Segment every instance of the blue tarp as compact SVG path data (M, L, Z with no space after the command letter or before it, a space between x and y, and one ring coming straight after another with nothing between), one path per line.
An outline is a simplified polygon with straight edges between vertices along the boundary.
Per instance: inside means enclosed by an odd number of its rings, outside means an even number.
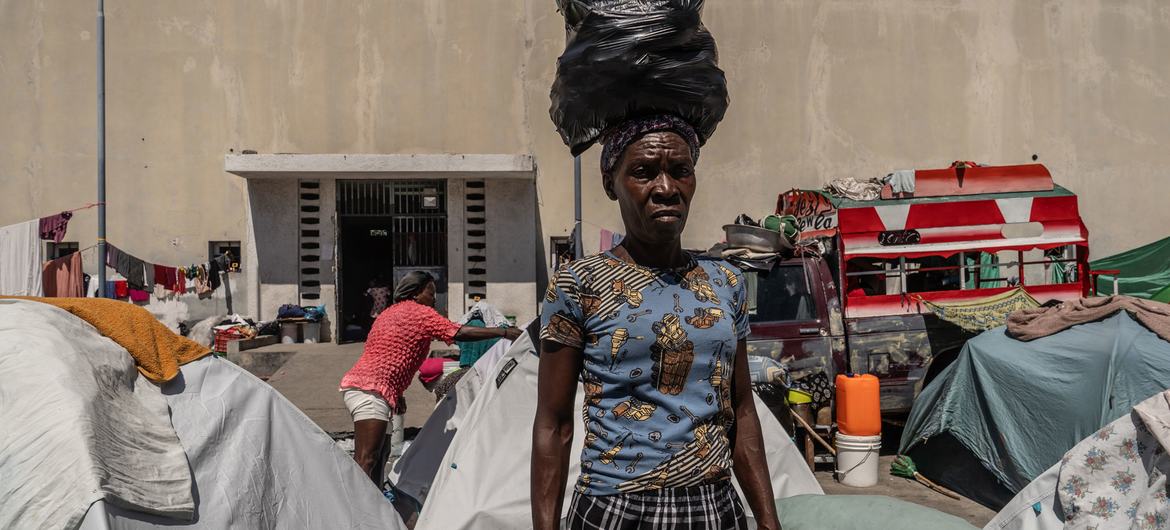
M1005 327L994 328L969 341L955 361L924 389L914 405L902 436L899 453L912 455L917 460L938 456L940 461L955 455L931 455L932 451L948 450L950 443L929 443L931 438L949 435L965 448L1013 494L1058 461L1076 443L1127 412L1139 402L1170 387L1170 342L1163 340L1122 311L1104 320L1075 326L1066 331L1025 343L1006 336Z

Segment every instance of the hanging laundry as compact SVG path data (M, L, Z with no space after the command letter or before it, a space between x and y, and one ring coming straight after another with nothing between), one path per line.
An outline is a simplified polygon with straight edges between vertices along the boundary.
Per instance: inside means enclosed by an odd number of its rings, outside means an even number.
M153 289L153 287L156 283L156 277L154 264L144 262L144 290L148 291Z
M107 243L107 265L113 268L126 279L130 287L140 290L146 288L145 267L145 262Z
M219 258L216 258L209 262L207 271L209 284L212 291L218 290L221 284L220 271L222 270Z
M181 293L184 289L180 288L180 278L179 269L172 267L154 264L153 268L156 285L160 286L165 290L171 292L176 292Z
M131 302L148 302L150 299L150 293L144 290L130 289L128 294Z
M42 284L44 259L39 229L39 220L32 220L0 228L0 295L21 296L39 296L43 295Z
M58 244L62 242L66 233L68 223L73 215L72 212L66 211L55 215L42 218L39 221L39 237L43 240L50 240Z
M178 294L185 294L187 288L186 284L187 280L187 273L185 269L179 268L176 272L173 291Z
M202 299L209 298L213 290L210 284L207 267L201 264L195 271L196 272L195 283L195 291L199 298Z
M43 271L43 294L47 297L83 297L85 293L85 285L81 252L74 252L64 257L45 263Z

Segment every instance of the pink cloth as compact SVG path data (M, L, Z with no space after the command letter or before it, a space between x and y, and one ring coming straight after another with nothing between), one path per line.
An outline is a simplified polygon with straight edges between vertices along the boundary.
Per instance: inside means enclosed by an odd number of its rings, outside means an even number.
M63 240L67 230L67 225L73 214L67 211L55 215L42 218L39 221L39 229L41 240L50 240L58 244Z
M605 252L611 250L613 247L613 234L610 230L604 229L600 229L599 239L600 243L599 245L600 249L600 252Z
M443 369L446 361L440 358L426 358L419 369L419 380L424 383L430 383L435 381L442 377L443 373Z
M461 326L442 316L433 308L408 300L391 305L378 316L368 336L363 354L341 380L340 388L354 388L378 393L393 407L397 407L400 398L428 355L431 340L440 340L450 345Z
M43 270L42 282L44 297L85 297L84 276L82 268L82 256L80 252L75 252L63 257L46 263Z

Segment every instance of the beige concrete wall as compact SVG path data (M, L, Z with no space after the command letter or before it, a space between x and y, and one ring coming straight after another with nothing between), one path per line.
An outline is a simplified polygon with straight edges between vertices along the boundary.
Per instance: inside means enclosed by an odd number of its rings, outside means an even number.
M522 326L536 316L537 286L534 281L536 277L536 241L538 236L534 217L517 213L533 208L535 203L535 187L533 182L520 180L492 180L486 182L485 192L486 198L485 211L487 223L487 300L507 315L516 317L517 325Z
M1036 153L1060 183L1080 193L1095 255L1102 256L1165 236L1170 215L1159 203L1170 194L1170 181L1162 177L1170 163L1170 69L1170 7L1159 1L837 0L742 0L709 4L705 19L717 39L731 85L732 107L699 164L701 185L686 243L703 247L720 237L719 226L741 211L757 214L771 211L777 192L841 176L870 177L903 167L940 167L958 158L993 163L1025 163ZM537 196L543 249L548 237L568 233L572 219L571 161L547 117L548 91L565 34L552 0L486 0L481 2L230 0L187 2L107 1L109 240L151 262L182 263L205 259L207 240L246 239L244 180L223 172L223 155L239 151L337 153L480 153L535 154L539 168ZM94 201L94 24L92 7L68 2L0 1L0 117L0 225ZM619 230L615 207L599 191L595 150L585 156L586 248L596 249L598 226ZM69 238L91 245L96 228L93 212L78 215Z

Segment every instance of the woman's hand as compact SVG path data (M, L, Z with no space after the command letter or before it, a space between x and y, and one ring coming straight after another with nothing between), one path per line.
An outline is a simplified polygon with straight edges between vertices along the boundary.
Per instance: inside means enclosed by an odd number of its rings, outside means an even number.
M780 525L775 505L775 501L766 460L762 433L754 402L748 367L745 341L740 340L737 345L732 382L732 405L735 417L735 426L732 433L733 459L734 472L757 522L758 529L780 530Z

